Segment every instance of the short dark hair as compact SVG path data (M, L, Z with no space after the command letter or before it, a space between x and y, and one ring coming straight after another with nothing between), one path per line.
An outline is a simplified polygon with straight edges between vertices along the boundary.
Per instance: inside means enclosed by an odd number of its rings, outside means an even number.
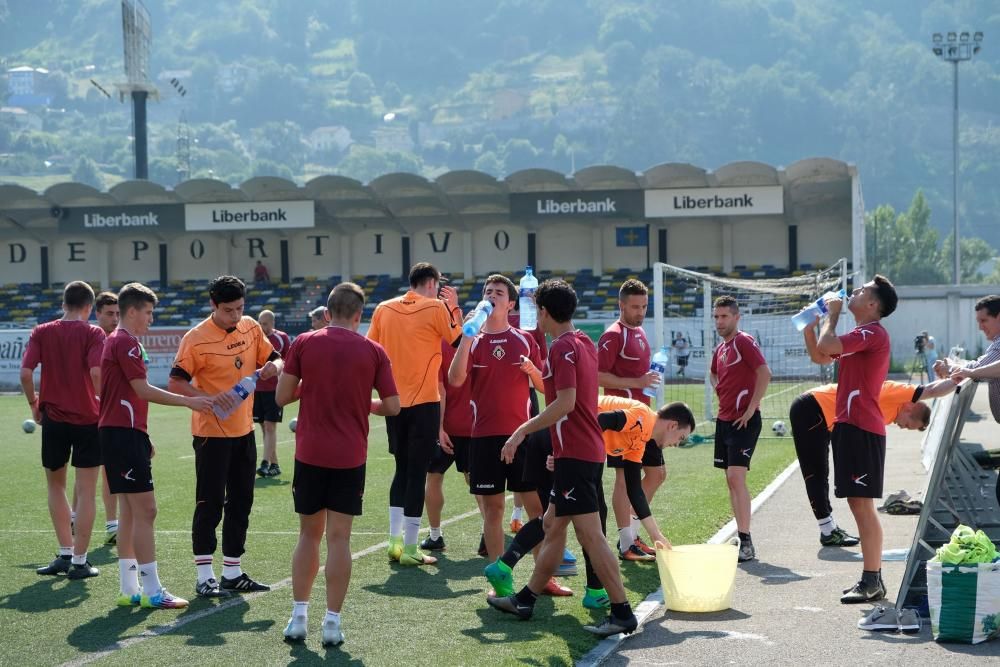
M237 277L228 275L218 277L210 282L208 288L211 301L216 305L234 302L245 298L246 292L246 285Z
M487 285L491 283L502 283L506 286L509 298L512 302L516 302L518 298L518 290L517 288L511 279L501 274L491 274L485 280L483 288L484 292Z
M419 262L414 264L409 273L409 283L411 287L416 287L431 279L438 281L441 279L440 271L433 265L427 262Z
M657 410L657 418L661 420L673 420L681 427L688 426L693 433L696 426L695 418L690 408L684 402L676 401L667 404Z
M988 295L978 300L975 305L975 311L986 310L990 316L995 317L1000 313L1000 295Z
M108 291L104 291L97 295L95 302L95 308L98 313L105 307L111 305L118 305L118 298L116 294Z
M577 296L575 290L566 282L560 279L548 279L540 284L535 293L535 300L538 307L543 308L558 323L568 322L572 318L577 306Z
M724 307L728 307L735 313L739 313L739 305L737 299L730 295L723 295L716 298L713 303L713 308Z
M129 309L136 308L145 303L149 303L154 306L158 303L158 299L154 291L148 287L138 282L125 284L118 293L117 300L122 317Z
M897 307L898 299L894 286L886 277L880 274L876 274L873 279L875 286L875 293L878 300L879 300L881 317L887 317L893 313Z
M91 286L85 282L81 281L73 281L66 284L63 293L63 303L70 308L81 308L90 306L94 303L95 297L94 292Z
M918 430L923 431L926 429L930 422L931 410L927 403L917 402L914 409L915 416L919 419L921 425Z
M360 286L352 282L342 282L333 288L328 297L327 308L331 316L340 319L348 319L363 311L366 300L364 292Z
M627 279L621 284L619 292L619 301L622 301L629 296L636 295L648 295L648 288L642 281L635 279Z

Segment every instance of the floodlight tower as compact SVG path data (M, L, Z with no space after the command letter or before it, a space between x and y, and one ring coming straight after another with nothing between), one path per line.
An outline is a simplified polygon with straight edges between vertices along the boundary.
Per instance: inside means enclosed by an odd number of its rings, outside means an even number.
M124 65L126 81L116 85L122 102L127 94L132 98L133 115L135 179L148 179L148 148L146 110L146 102L149 97L158 99L158 91L149 79L149 60L152 32L149 14L141 0L121 0L124 50Z
M933 33L932 38L932 52L941 59L952 63L953 67L953 236L954 248L953 269L954 285L961 284L960 263L959 217L958 208L959 138L959 62L970 61L981 49L984 33L977 31L970 38L970 32L947 32L947 41L942 33Z

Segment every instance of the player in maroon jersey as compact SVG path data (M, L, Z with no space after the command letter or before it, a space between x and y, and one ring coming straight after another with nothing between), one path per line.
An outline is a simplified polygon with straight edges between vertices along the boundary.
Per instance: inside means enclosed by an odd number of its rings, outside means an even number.
M276 404L274 395L278 380L276 376L271 378L259 380L254 393L253 414L253 421L262 425L263 457L256 474L261 477L274 477L281 474L277 459L277 424L281 422L283 417L283 409ZM258 321L263 332L271 343L275 352L284 357L290 348L291 340L287 333L275 328L275 316L273 312L265 309L258 314Z
M714 466L725 470L729 493L740 542L739 562L749 561L757 557L750 533L751 503L746 477L761 429L759 406L771 378L767 364L754 338L739 329L740 312L738 303L733 296L720 296L714 302L713 315L717 333L723 340L714 351L711 366L711 380L719 399L719 411L716 422Z

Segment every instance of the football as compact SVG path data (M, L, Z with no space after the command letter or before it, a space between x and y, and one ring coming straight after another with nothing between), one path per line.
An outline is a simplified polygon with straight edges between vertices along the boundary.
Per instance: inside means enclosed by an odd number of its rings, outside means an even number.
M22 428L24 432L29 434L35 431L37 425L35 421L31 419L27 419L22 423Z
M778 420L773 423L772 428L772 432L777 436L781 437L787 435L787 428L785 422Z
M289 421L288 425L289 429L294 433L296 431L297 423L297 418L293 418Z

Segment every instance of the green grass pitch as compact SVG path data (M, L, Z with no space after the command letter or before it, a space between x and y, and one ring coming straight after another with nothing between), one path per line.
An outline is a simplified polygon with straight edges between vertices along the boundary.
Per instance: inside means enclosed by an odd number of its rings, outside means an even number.
M99 498L90 560L102 570L99 577L82 581L36 576L34 569L50 561L57 547L47 511L39 432L24 435L19 425L29 414L22 397L0 397L0 414L10 429L4 455L5 480L0 489L0 622L4 637L0 664L21 665L98 664L233 665L335 662L364 664L425 663L466 666L487 659L494 664L571 665L597 643L581 626L599 617L579 604L585 583L581 559L580 575L562 580L577 593L571 598L541 598L532 621L522 622L488 608L485 602L484 560L474 555L481 529L474 502L454 469L446 475L445 537L448 547L438 566L407 570L388 562L381 544L386 540L388 487L392 472L382 418L372 418L364 514L355 521L351 546L356 558L343 616L346 644L327 650L320 647L319 630L325 606L321 571L310 602L310 637L302 645L283 644L281 634L291 607L290 560L299 527L290 496L294 444L286 423L298 410L292 405L279 429L279 459L285 473L277 479L258 480L244 567L254 578L276 585L271 592L227 603L194 598L195 575L189 534L194 496L193 456L187 410L151 406L151 436L158 449L153 465L158 506L157 549L162 581L174 593L193 600L189 609L177 612L114 607L118 583L115 549L103 546L103 508ZM712 443L667 451L668 480L650 505L663 530L675 544L703 542L732 516L723 474L712 468ZM762 438L748 480L755 495L794 458L791 438ZM655 564L626 563L621 568L633 607L660 585ZM533 562L527 558L514 573L518 587L527 579ZM701 387L693 386L692 404L697 402ZM570 535L570 546L579 555L579 546ZM221 553L217 553L216 572L221 573ZM612 476L606 473L609 497Z

